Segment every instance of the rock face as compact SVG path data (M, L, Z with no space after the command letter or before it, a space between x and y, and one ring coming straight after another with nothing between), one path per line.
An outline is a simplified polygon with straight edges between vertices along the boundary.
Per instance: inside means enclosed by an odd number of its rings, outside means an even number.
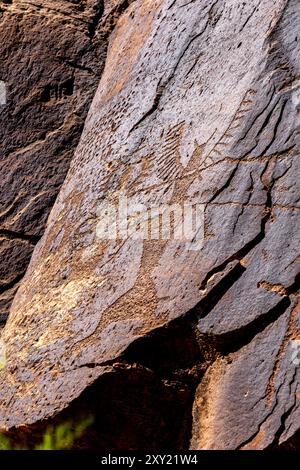
M40 430L44 423L91 412L97 419L84 445L126 449L156 448L229 449L262 449L295 444L300 421L298 352L299 344L299 190L297 176L299 169L300 50L299 43L300 13L297 0L252 0L248 2L200 0L136 0L124 10L111 36L105 68L86 121L82 137L64 183L49 218L44 235L36 247L28 270L16 295L2 338L6 346L7 366L1 373L0 426L11 431L26 423L26 429ZM172 236L179 225L175 212L170 218L171 232L155 238L145 221L151 209L193 206L204 211L204 219L192 238ZM122 217L115 235L115 218L126 197L128 204L127 231ZM108 213L110 240L103 229ZM55 134L52 145L61 145L59 136ZM147 240L140 236L147 229Z
M0 175L1 179L0 236L0 321L5 322L12 299L25 272L35 245L43 233L48 215L67 172L73 154L80 137L87 112L100 78L104 63L109 33L119 6L113 8L113 2L106 2L106 12L102 2L98 0L76 1L52 1L35 2L20 0L0 1L0 79L6 84L7 104L0 106Z

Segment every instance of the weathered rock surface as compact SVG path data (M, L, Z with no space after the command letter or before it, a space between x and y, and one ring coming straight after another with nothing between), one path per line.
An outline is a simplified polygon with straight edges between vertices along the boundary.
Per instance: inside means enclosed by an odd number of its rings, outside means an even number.
M136 0L122 15L110 39L106 65L71 166L48 221L45 234L36 247L29 268L14 301L4 333L8 362L1 374L0 426L10 430L23 424L37 428L46 420L60 418L84 408L99 417L95 433L115 448L131 448L151 447L148 434L138 432L152 416L165 415L152 431L154 448L179 447L197 449L264 449L292 441L299 428L299 367L293 351L299 335L299 167L300 49L299 44L300 14L298 0L252 0L248 2L200 0ZM133 235L123 239L105 240L98 236L102 203L118 204L119 196L125 194L134 203L149 208L169 204L201 204L205 206L204 244L195 250L188 241L135 239ZM115 418L114 425L100 427L103 400ZM128 394L116 399L116 387L123 387L118 375L129 380ZM139 375L144 386L134 386ZM144 409L152 406L147 417ZM153 393L153 405L147 394ZM96 442L91 435L89 445Z
M106 12L101 0L71 1L62 0L37 2L14 0L0 2L0 80L5 81L7 93L7 104L0 107L0 176L1 180L0 207L0 322L5 321L15 292L25 272L35 245L43 233L48 215L63 181L81 134L85 118L100 78L104 63L110 29L121 2L106 2Z

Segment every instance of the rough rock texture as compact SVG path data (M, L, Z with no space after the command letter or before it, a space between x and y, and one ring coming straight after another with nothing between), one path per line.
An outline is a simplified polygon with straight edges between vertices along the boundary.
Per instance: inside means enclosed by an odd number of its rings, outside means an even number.
M283 443L294 444L300 424L299 369L292 359L294 341L299 337L299 164L300 51L299 42L300 16L298 0L253 0L246 2L214 0L135 0L121 16L111 37L104 73L87 118L83 134L62 189L49 218L45 234L37 246L26 275L15 298L3 336L7 349L8 366L1 372L0 427L11 430L24 424L38 430L46 420L58 420L86 409L98 417L85 446L92 446L100 438L114 448L136 448L249 449L274 448ZM137 240L131 237L109 241L97 237L103 201L116 204L120 193L147 207L186 202L205 205L204 245L198 250L190 250L190 242L171 240ZM109 410L103 419L103 401ZM126 383L124 395L117 389ZM151 416L155 424L149 431Z
M106 55L108 37L122 2L106 2L106 11L101 0L69 1L64 0L36 2L20 0L0 1L0 80L5 81L7 92L7 104L0 107L0 176L1 180L0 201L0 321L5 322L12 299L25 272L35 245L43 233L48 215L67 172L73 154L80 137L87 112L99 81Z

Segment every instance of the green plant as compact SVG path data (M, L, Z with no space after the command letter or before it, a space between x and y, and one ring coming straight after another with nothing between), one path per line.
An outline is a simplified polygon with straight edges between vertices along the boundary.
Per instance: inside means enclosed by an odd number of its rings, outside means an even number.
M35 446L34 450L64 450L71 449L76 439L80 438L88 427L92 425L93 421L93 417L89 417L75 424L71 421L66 422L55 427L53 426L49 427L44 435L41 443ZM4 435L0 433L0 450L22 450L19 448L14 447L9 439Z
M0 434L0 450L13 450L13 448L11 444L9 439L5 436L2 434Z

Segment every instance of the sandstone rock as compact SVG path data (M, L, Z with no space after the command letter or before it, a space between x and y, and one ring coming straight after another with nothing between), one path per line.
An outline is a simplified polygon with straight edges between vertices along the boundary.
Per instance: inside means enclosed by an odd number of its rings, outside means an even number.
M190 436L192 449L265 449L293 439L299 427L299 371L295 351L299 337L298 299L299 283L299 199L298 182L300 81L299 76L299 36L300 14L296 0L228 1L136 0L121 16L111 37L104 72L89 112L80 142L42 238L35 250L28 270L14 301L3 335L7 350L8 364L1 374L0 426L10 430L23 424L39 427L44 421L80 412L91 389L97 390L86 406L101 419L100 404L104 399L108 406L115 402L101 386L107 379L114 395L120 366L131 378L141 373L147 383L152 370L154 390L162 390L163 400L152 405L145 397L151 388L148 384L136 395L136 408L131 406L116 421L132 419L131 426L110 440L116 448L126 448L126 434L133 449L149 445L149 438L133 437L135 423L144 423L137 398L140 393L142 405L155 407L158 414L170 403L180 411L174 419L163 418L167 429L178 423L169 437L170 446L187 448ZM197 204L205 208L203 244L195 245L193 240L155 239L141 240L133 234L108 241L99 235L106 204L116 207L125 194L132 207L141 212L164 205ZM131 215L130 225L139 229L141 220ZM156 449L166 444L159 435L153 444ZM106 433L98 429L101 436L117 432L111 424ZM181 441L178 426L180 419L185 430ZM193 409L191 400L197 387Z
M109 34L119 2L112 13L113 2L106 2L106 12L103 11L103 4L100 0L72 1L63 0L36 2L16 0L1 2L0 23L0 80L6 84L7 103L0 106L0 170L1 182L0 235L1 251L5 250L6 255L1 259L0 272L0 321L5 322L14 292L26 270L33 248L43 233L48 215L67 172L73 153L81 134L86 115L104 65Z

